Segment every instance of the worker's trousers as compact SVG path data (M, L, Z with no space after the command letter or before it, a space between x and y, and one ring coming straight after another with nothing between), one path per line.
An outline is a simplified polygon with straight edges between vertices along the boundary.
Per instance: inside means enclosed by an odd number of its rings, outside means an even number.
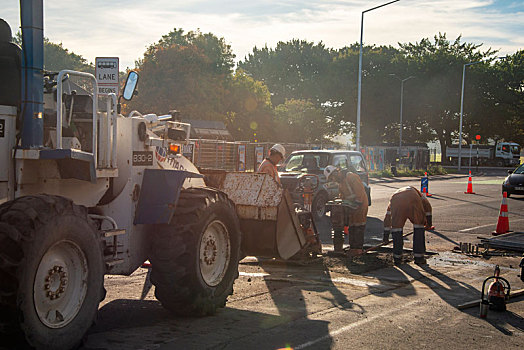
M413 246L413 251L414 257L424 257L424 255L426 250L425 245L425 231L424 227L414 227ZM393 240L393 257L399 260L402 256L403 250L403 233L402 228L392 228L391 232Z
M365 224L354 225L349 222L349 209L342 206L333 206L331 210L331 220L333 232L332 233L333 242L335 251L342 251L345 238L344 235L344 227L348 226L349 245L351 249L362 249L363 247L365 230Z

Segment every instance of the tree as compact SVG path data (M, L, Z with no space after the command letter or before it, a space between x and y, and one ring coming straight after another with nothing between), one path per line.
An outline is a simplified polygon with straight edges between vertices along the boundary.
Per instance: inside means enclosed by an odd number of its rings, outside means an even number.
M326 129L325 117L322 110L316 107L312 101L291 99L280 105L276 106L275 111L276 123L275 134L278 140L282 140L286 142L307 143L319 143L325 141Z
M152 45L146 50L143 58L136 62L137 67L141 74L140 87L140 93L130 104L131 108L150 112L163 113L175 108L182 112L182 117L209 120L224 120L227 111L224 103L227 93L228 81L231 77L234 56L223 38L219 39L209 33L204 35L198 31L184 34L182 29L175 29L168 34L163 36L159 42Z
M436 35L433 42L426 38L416 43L400 44L401 61L414 72L417 77L412 84L412 96L417 103L412 105L408 110L408 114L420 122L427 122L427 126L435 133L435 138L439 140L441 146L444 151L457 136L459 122L462 70L464 63L480 61L491 57L496 53L489 49L483 52L479 50L481 45L470 44L461 42L460 36L453 42L448 41L445 34ZM466 88L470 87L471 80L468 76ZM466 116L464 120L471 120Z
M93 74L95 69L93 64L88 62L83 56L74 53L63 47L62 43L57 44L52 42L47 38L44 38L44 69L48 71L57 72L66 69L91 73ZM21 46L22 44L22 38L20 30L15 36L13 41Z
M231 80L228 90L227 101L228 101L226 123L228 129L236 140L251 140L266 141L271 140L273 136L274 124L273 113L269 90L261 81L257 81L248 75L242 70L238 69Z
M275 49L268 49L267 46L261 49L255 47L244 61L239 62L238 66L255 79L263 81L271 91L273 105L278 105L284 103L286 99L307 99L313 102L318 108L326 99L326 87L329 83L325 78L334 54L333 50L327 49L322 42L316 44L302 40L294 39L287 42L278 42Z

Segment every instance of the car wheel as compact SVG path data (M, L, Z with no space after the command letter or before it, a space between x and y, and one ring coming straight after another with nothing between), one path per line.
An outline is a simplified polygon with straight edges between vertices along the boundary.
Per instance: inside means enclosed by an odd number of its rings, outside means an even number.
M320 192L314 199L312 205L312 212L314 216L315 219L321 219L326 213L326 203L328 200L327 194L323 192Z

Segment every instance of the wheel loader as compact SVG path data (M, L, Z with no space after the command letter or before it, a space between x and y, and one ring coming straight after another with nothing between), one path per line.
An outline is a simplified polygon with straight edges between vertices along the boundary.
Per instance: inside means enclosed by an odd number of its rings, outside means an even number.
M210 187L211 177L205 178L192 163L178 152L189 136L190 125L170 120L169 116L160 116L133 111L126 116L120 114L120 100L133 98L139 74L130 71L121 95L97 96L97 81L91 74L66 70L56 73L43 72L43 6L41 0L21 0L22 49L10 42L10 27L0 20L0 68L3 79L0 83L0 314L0 333L15 330L31 346L38 349L68 349L77 347L96 318L99 304L105 297L104 274L129 275L149 259L152 266L151 281L155 287L155 296L165 308L179 315L209 315L224 306L238 276L238 262L242 254L288 259L306 246L305 240L288 195L265 174L230 174L219 186Z

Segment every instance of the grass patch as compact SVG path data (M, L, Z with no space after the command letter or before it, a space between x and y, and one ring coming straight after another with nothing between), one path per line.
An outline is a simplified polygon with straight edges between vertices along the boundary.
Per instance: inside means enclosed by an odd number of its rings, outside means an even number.
M402 166L397 168L397 172L396 177L418 177L424 176L425 172L427 172L428 176L435 175L443 175L448 174L448 170L444 169L441 165L431 165L427 170L423 169L410 169ZM390 178L395 177L394 173L392 171L390 166L385 169L380 171L372 171L368 173L371 178L379 178L383 177Z

